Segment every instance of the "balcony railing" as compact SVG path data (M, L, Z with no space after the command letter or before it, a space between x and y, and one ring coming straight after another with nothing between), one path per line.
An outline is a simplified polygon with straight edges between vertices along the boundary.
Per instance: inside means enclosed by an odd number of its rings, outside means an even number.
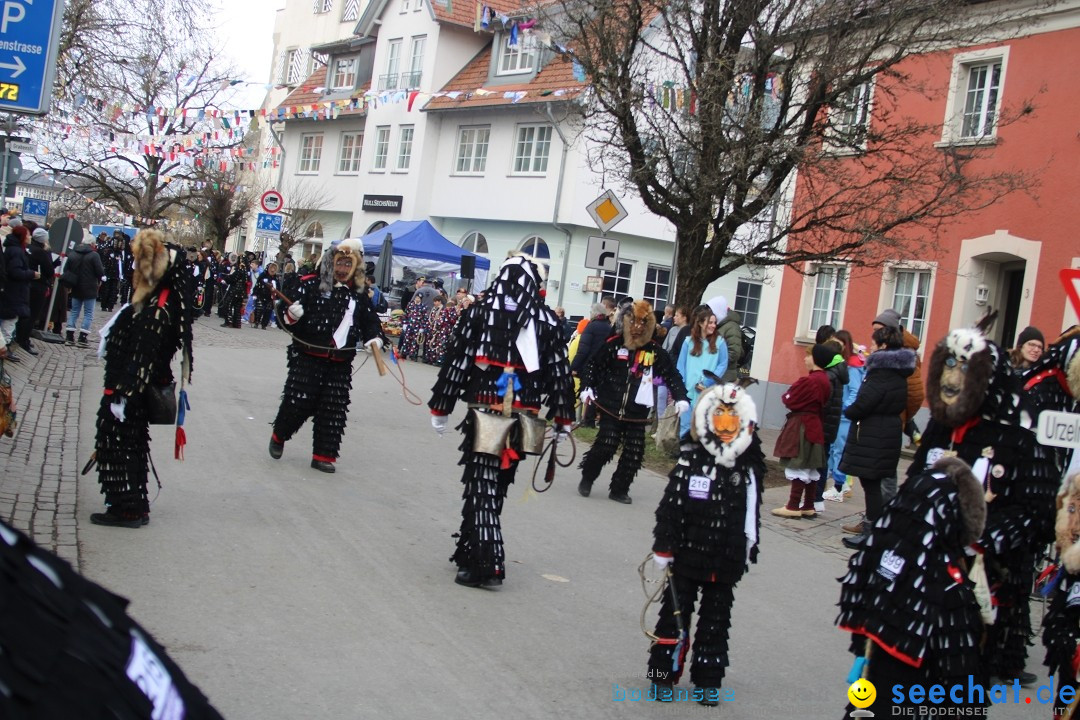
M401 73L399 85L400 89L414 89L419 88L422 75L421 71Z
M392 74L388 74L380 75L378 85L380 91L393 90L399 89L399 79L400 75L396 73Z

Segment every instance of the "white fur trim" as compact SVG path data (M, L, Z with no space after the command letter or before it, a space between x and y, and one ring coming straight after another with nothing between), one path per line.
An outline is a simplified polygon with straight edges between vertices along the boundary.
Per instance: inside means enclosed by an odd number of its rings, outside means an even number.
M753 430L757 423L756 404L741 386L731 383L711 387L700 395L694 407L691 423L693 430L702 446L715 457L720 465L730 468L734 466L737 459L752 443ZM716 437L711 422L713 411L721 404L733 406L740 420L740 429L738 435L729 444L721 443Z
M958 328L953 330L946 336L945 343L950 352L960 360L967 361L974 355L986 349L987 345L985 336L978 330L971 328Z
M364 248L361 240L357 238L344 239L336 246L335 250L339 252L344 251L349 251L359 255L364 255Z

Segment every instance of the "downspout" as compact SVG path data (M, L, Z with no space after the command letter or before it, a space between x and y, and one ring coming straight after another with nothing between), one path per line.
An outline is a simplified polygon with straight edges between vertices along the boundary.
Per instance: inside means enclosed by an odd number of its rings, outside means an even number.
M283 192L283 176L285 168L286 152L282 137L274 130L272 122L267 122L267 128L280 150L281 158L280 160L276 188L279 193ZM280 239L279 242L278 258L281 258Z
M572 234L570 230L558 222L565 171L569 145L565 136L551 111L551 103L549 102L544 105L546 113L560 139L562 146L560 165L552 223L554 228L564 233L566 237L564 246L561 271L556 306L562 306L564 297L568 263Z

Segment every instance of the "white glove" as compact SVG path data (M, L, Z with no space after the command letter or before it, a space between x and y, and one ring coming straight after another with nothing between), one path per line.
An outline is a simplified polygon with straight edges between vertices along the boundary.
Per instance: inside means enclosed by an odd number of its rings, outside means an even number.
M444 435L448 422L448 416L442 415L431 415L431 425L440 437Z
M685 400L680 400L675 403L675 408L676 412L680 415L690 410L690 403Z
M558 423L555 427L556 432L560 435L560 439L562 439L570 436L572 429L572 424L566 423Z
M595 393L591 388L587 388L581 392L579 397L583 405L587 405L595 400Z
M286 311L287 319L290 323L294 323L303 317L304 313L304 308L299 302L295 302L287 307Z
M380 338L376 337L366 342L365 345L373 352L378 352L382 350L383 344Z
M110 404L110 410L118 422L124 422L125 420L126 402L127 398L122 396L118 402Z
M655 567L662 572L672 563L673 559L672 557L663 556L654 554L653 559Z

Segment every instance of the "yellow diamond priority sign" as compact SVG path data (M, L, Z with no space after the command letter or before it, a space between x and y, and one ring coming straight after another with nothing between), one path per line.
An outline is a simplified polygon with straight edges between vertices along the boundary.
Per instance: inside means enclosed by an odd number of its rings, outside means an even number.
M616 197L609 189L587 206L587 210L601 232L605 233L629 215Z

